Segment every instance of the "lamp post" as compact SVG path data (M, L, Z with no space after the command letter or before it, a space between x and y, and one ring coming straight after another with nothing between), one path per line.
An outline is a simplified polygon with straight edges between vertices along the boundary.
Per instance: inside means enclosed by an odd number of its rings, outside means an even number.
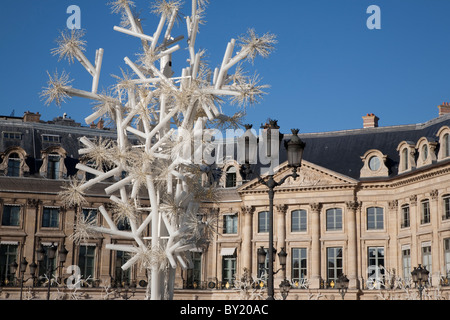
M273 264L274 260L273 243L273 209L274 191L275 187L282 185L287 179L291 177L295 180L299 176L297 172L298 168L301 167L301 163L305 144L298 136L299 129L292 129L292 135L291 139L285 142L285 147L287 150L288 165L292 168L292 174L283 177L279 182L275 181L273 174L269 174L267 181L260 177L259 182L269 188L268 192L269 196L269 257L268 288L268 300L274 300L274 279ZM249 143L245 143L245 162L244 167L246 173L251 173L249 158L250 152L250 147ZM247 125L247 130L250 130L251 126ZM277 130L276 121L273 124ZM271 130L270 126L268 130Z
M47 293L47 300L51 299L50 298L50 294L51 280L52 273L62 267L67 257L68 252L64 246L59 250L58 255L59 261L59 265L53 268L52 263L55 258L57 250L57 247L53 242L49 248L48 246L47 252L44 248L42 244L41 244L39 249L36 251L38 263L40 264L44 263L45 257L47 257L46 276L48 280Z
M348 289L349 284L349 280L346 275L342 274L337 278L336 285L340 294L341 294L342 300L344 300L344 297Z
M429 276L429 272L430 271L426 270L426 267L422 267L420 263L417 269L415 266L411 274L413 281L418 289L419 293L419 297L421 301L422 299L422 293L423 289L427 286Z
M122 298L122 299L127 300L134 296L136 292L136 282L137 281L133 280L130 285L127 280L122 283L123 282L118 281L118 284L114 286L115 288L115 295L117 295ZM131 292L131 295L128 295L129 291Z
M24 279L25 272L28 265L28 261L27 263L25 256L20 263L19 274L19 278L16 280L20 281L20 300L22 300L23 286L24 283L31 279L33 279L33 286L34 284L35 275L37 267L37 266L34 262L30 264L30 273L31 277L27 279ZM15 261L14 262L10 264L10 272L11 274L15 274L19 266Z

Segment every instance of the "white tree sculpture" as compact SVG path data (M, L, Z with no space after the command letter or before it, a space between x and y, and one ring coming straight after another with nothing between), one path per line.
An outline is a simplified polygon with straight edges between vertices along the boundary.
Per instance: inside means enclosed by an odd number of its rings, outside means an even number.
M96 232L135 240L132 246L109 244L106 248L130 252L131 258L121 267L125 270L138 263L149 271L149 284L147 290L147 299L169 299L173 297L173 286L176 267L189 268L189 250L204 244L213 230L211 217L203 214L199 220L200 201L215 195L213 189L199 185L198 178L208 168L203 161L192 161L192 156L197 160L212 150L206 132L209 128L226 123L236 124L248 105L260 101L266 86L260 85L258 76L248 77L243 71L241 62L246 59L251 61L258 55L265 57L271 52L276 41L274 35L268 34L258 37L253 30L249 30L247 35L230 41L227 46L221 66L212 71L204 61L205 51L196 51L195 42L208 0L192 0L192 15L185 17L187 28L187 65L178 77L174 77L172 69L172 54L181 48L178 42L184 38L171 36L175 22L180 19L181 1L156 0L152 8L160 18L156 31L151 35L145 34L138 16L131 11L135 4L129 0L115 0L110 3L114 12L122 14L122 25L113 27L115 31L137 38L142 42L142 51L134 63L128 56L123 59L133 73L123 72L115 87L107 93L98 94L98 89L104 51L100 48L96 53L95 64L91 64L84 54L86 43L82 39L83 31L75 30L62 34L58 41L58 47L51 52L71 62L77 59L93 78L91 91L74 89L67 73L49 75L48 86L41 92L48 105L53 102L58 105L74 96L90 99L96 102L94 112L84 120L89 124L100 118L109 118L117 131L117 140L93 142L86 138L80 139L85 147L78 152L90 160L85 164L79 163L76 168L96 176L88 181L72 181L60 195L68 205L81 205L84 200L85 191L93 185L114 177L117 181L104 190L114 205L112 209L101 206L99 210L108 226L98 226L80 218L73 239L80 241ZM222 111L226 97L230 103L237 103L243 108L232 116L226 116ZM126 218L131 226L131 231L118 230L117 223ZM150 206L141 205L143 191L149 200ZM144 237L144 231L150 226L151 237ZM131 144L131 137L138 138L141 143ZM237 44L241 47L238 53L234 53Z

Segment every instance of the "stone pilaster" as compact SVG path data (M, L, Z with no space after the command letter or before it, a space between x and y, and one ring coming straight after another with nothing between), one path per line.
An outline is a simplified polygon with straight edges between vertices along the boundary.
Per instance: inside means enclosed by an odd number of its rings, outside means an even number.
M277 249L277 253L281 252L281 248L285 248L287 253L286 242L286 214L288 206L284 204L279 204L281 205L276 205L277 213ZM286 270L281 270L276 276L276 280L282 281L286 276ZM278 261L277 266L276 264L275 270L277 270L281 267L278 257L276 257L276 261ZM290 257L288 252L288 259Z
M254 207L250 206L241 206L241 213L243 217L242 238L242 247L241 251L242 257L242 267L244 271L245 267L251 275L252 273L252 237L253 233L252 224L252 218L254 210Z
M348 211L347 218L348 240L348 253L347 260L348 262L347 273L349 281L349 289L355 289L359 288L358 275L358 268L357 239L357 235L356 216L357 212L360 207L360 203L352 201L346 203Z
M438 201L439 197L439 190L432 190L430 194L431 198L430 205L430 215L432 227L433 229L432 244L431 248L432 252L432 273L430 274L433 287L434 286L438 286L440 282L440 273L445 274L445 270L440 270L444 263L440 263L440 258L439 254L440 250L439 235L439 217L440 213Z
M322 206L320 203L314 203L310 204L311 210L311 234L312 238L311 249L311 274L309 278L310 284L310 289L319 289L320 287L321 276L320 271L321 252L320 243L320 214Z

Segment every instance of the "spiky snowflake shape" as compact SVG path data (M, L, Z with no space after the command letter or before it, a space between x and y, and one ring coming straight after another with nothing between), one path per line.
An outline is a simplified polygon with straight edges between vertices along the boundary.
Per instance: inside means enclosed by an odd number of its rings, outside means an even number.
M82 39L85 34L86 33L82 30L73 29L73 30L61 32L60 37L56 40L58 47L51 50L51 53L56 56L59 56L59 60L66 59L69 63L73 63L76 58L79 51L85 51L86 41Z
M70 177L69 183L62 187L63 191L59 192L59 196L64 206L69 208L82 205L88 203L85 199L85 193L81 187L85 181L83 180L78 180Z
M56 70L53 76L52 76L47 72L49 79L47 85L41 93L41 98L45 100L45 104L49 105L54 102L58 106L60 106L68 100L71 96L66 92L71 88L70 84L74 81L69 79L69 75L64 70L60 76Z

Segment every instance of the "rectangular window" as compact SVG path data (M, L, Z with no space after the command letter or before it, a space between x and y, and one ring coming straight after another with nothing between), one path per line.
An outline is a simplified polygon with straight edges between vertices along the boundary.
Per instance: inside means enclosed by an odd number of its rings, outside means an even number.
M95 262L95 252L96 246L80 245L79 250L79 254L78 265L83 279L87 279L90 275L91 278L95 278L94 268Z
M10 155L8 159L8 165L7 172L7 176L14 177L18 177L20 176L20 172L21 160L18 156L17 153L13 153L15 154Z
M2 225L5 226L19 226L20 220L20 215L21 207L17 205L4 205L3 207L2 220Z
M226 215L224 216L223 225L223 233L226 234L237 234L238 232L237 228L238 226L238 216L236 215Z
M82 210L82 214L84 218L87 222L97 222L97 209L89 208L83 208Z
M269 232L269 212L267 211L263 211L265 212L259 212L258 217L258 232L260 233L264 233Z
M43 142L52 143L60 143L61 139L60 140L60 136L56 135L43 135L42 138Z
M265 253L266 253L265 257L266 257L264 262L263 264L259 264L258 262L258 277L260 277L260 278L264 275L266 275L267 277L268 271L268 266L269 256L268 249L266 248L264 248Z
M201 284L201 269L202 271L201 265L202 253L200 252L192 252L193 269L188 269L187 272L187 288L199 288Z
M410 249L408 248L406 248L402 250L402 271L403 278L405 281L411 278L411 262Z
M227 284L231 287L234 282L234 276L236 272L236 257L229 256L225 256L223 257L222 266L222 282L225 287Z
M5 285L5 281L6 279L9 283L10 282L14 280L14 275L10 273L10 267L9 269L10 264L14 262L15 260L17 263L17 255L18 245L8 244L0 244L0 286Z
M19 132L3 132L3 136L5 139L14 140L22 140L22 134Z
M327 281L329 285L332 281L335 284L338 278L343 272L343 260L342 247L330 247L332 248L327 248Z
M443 220L450 219L450 195L449 197L448 195L443 198L444 206L444 213L442 217Z
M425 200L421 202L421 224L431 223L430 222L430 205L428 200Z
M370 230L382 230L384 227L384 223L383 221L384 217L384 213L383 208L377 207L372 207L367 209L367 229Z
M367 284L369 288L373 288L380 289L380 281L382 281L385 271L384 272L385 258L385 254L384 247L368 247L368 282Z
M430 245L426 245L422 247L422 265L430 272L430 276L432 273L432 256L431 247Z
M125 218L121 219L117 222L117 226L118 230L124 231L131 230L131 226L128 217L123 217Z
M43 212L42 223L42 227L51 228L58 228L59 226L59 218L60 212L59 208L49 207L44 207Z
M48 179L59 179L60 155L55 155L51 154L49 155L48 156L47 176Z
M298 280L306 278L307 274L307 249L305 248L292 248L291 252L292 254L292 264L291 279L294 281L298 281Z
M302 232L307 230L307 214L306 210L296 210L291 212L291 232Z
M42 244L42 246L45 252L43 262L38 264L38 272L39 276L43 277L46 273L48 268L51 267L51 269L55 270L57 265L57 256L54 257L56 258L50 259L48 257L48 251L50 247L51 244L47 243L48 244Z
M121 267L129 260L130 256L127 252L121 251L116 251L115 270L115 280L121 282L119 283L126 282L130 282L131 280L130 273L131 269L123 270ZM94 257L95 259L95 254L91 253ZM92 267L94 265L93 261L92 263ZM92 271L91 275L92 273L93 275L93 269ZM80 251L81 253L81 249L80 247ZM91 247L94 248L96 247Z
M450 238L446 239L444 239L444 259L446 276L449 277L450 277Z
M342 209L338 208L334 208L332 209L328 209L326 212L326 229L327 231L334 230L342 230Z
M402 221L401 226L402 228L406 228L410 226L410 214L409 207L408 205L401 207L402 217L401 215Z

